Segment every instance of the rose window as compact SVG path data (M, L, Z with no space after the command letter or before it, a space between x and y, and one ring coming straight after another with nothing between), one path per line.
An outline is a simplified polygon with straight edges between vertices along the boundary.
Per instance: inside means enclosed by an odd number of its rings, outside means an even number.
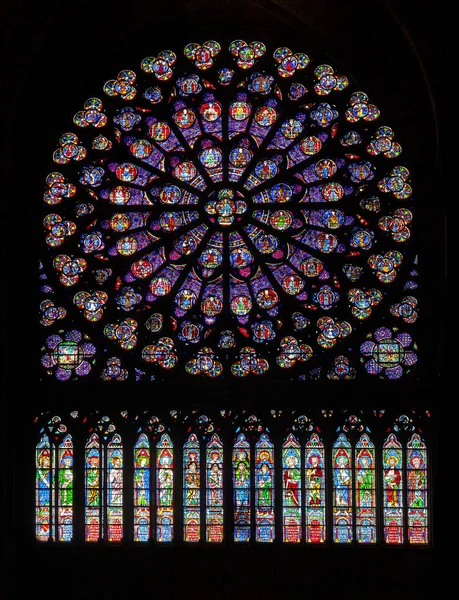
M44 190L43 234L48 249L41 259L41 323L43 327L43 374L65 379L80 377L131 380L206 378L343 379L373 376L396 379L415 371L417 358L414 328L419 309L417 297L417 257L410 231L415 217L410 171L404 162L401 144L375 104L336 68L316 61L300 50L237 40L226 45L213 41L187 44L183 52L166 50L142 60L138 70L124 69L83 105L58 143Z

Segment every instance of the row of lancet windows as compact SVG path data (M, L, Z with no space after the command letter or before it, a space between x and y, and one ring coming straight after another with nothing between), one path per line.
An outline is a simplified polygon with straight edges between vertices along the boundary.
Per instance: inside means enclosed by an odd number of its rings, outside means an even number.
M84 452L84 536L85 542L122 542L126 526L133 527L133 540L139 543L152 541L169 543L175 541L220 543L229 538L236 542L272 542L276 537L276 521L281 518L282 542L320 544L329 539L336 543L377 543L380 521L383 541L388 544L425 544L429 542L427 447L419 434L414 433L403 444L395 433L388 434L378 452L368 433L362 433L353 444L341 431L330 448L326 448L319 435L313 432L302 444L294 434L288 434L280 447L275 446L264 432L251 444L242 432L233 442L230 465L219 436L216 432L202 445L193 432L181 447L175 446L166 432L154 440L144 433L138 434L133 449L132 492L126 490L123 442L118 432L107 439L94 432L86 441ZM76 507L74 503L74 447L71 434L67 434L56 444L44 433L36 447L36 539L40 541L72 542L74 536ZM124 510L128 503L132 503L129 511L131 523L126 522ZM179 532L176 520L179 512L181 525ZM331 468L327 466L329 450L331 453ZM223 502L229 492L232 503ZM231 479L223 474L231 468ZM233 490L225 489L229 480Z

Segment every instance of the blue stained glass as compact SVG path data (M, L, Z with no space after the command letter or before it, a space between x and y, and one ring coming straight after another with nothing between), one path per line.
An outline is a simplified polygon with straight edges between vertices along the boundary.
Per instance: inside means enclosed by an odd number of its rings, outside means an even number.
M243 433L239 435L233 447L232 459L233 477L233 496L234 518L234 542L246 542L251 540L251 500L250 496L251 490L250 459L250 446Z
M42 376L59 380L130 381L140 377L136 364L141 359L145 378L162 382L172 374L190 380L205 373L198 363L213 365L206 373L218 379L262 375L265 379L282 374L283 380L340 379L335 362L345 363L330 350L345 336L349 343L349 375L396 380L414 375L418 367L417 344L412 327L421 308L415 296L394 295L397 288L414 293L419 286L414 274L400 265L412 264L415 255L413 195L410 170L398 161L403 149L391 127L379 124L380 111L363 91L353 91L351 81L329 64L306 69L312 59L292 47L268 48L263 42L235 40L229 44L212 41L186 44L181 61L179 49L162 51L141 61L139 73L126 68L100 87L110 99L89 98L59 141L52 157L56 168L46 177L43 193L43 237L49 251L40 259L47 272L41 274L40 322L43 329ZM305 353L321 365L298 364L280 371L275 345L298 332L292 313L312 309L319 334L311 327L302 327ZM370 288L380 300L370 306L375 318L403 320L403 330L369 348L374 331L363 331L373 319L348 296L349 282L358 281L365 294ZM115 345L129 356L112 356L114 338L104 332L119 323L119 311L136 315L136 343ZM258 367L245 372L239 359L247 354L240 335L257 342L256 359ZM337 310L347 330L326 340L328 314ZM88 327L78 340L69 339L76 307ZM151 339L148 322L157 313L163 329L161 339ZM231 347L234 352L221 352L220 340ZM403 202L403 207L391 208L391 201Z

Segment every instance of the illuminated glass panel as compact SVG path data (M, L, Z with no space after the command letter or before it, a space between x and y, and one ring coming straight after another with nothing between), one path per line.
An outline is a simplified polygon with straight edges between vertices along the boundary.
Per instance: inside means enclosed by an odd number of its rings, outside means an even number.
M238 40L225 44L209 40L205 48L194 42L139 60L137 72L124 69L99 88L101 98L90 97L75 113L52 153L53 166L44 182L42 209L42 279L40 303L43 349L41 359L42 377L65 381L83 378L94 381L165 380L176 375L187 378L268 378L337 380L369 377L397 380L417 370L417 346L412 331L418 316L415 246L411 240L414 220L411 178L395 131L379 122L380 112L367 95L329 64L316 64L299 49ZM73 329L76 312L82 328ZM373 327L382 321L391 327ZM230 342L235 352L224 351Z
M251 501L250 497L251 487L250 464L250 446L242 432L238 436L233 448L232 458L233 478L233 496L234 518L234 542L243 542L250 541L251 537Z
M213 434L206 448L206 541L211 542L223 542L224 511L223 506L223 446L218 435Z
M333 538L335 542L342 543L347 543L351 542L353 538L352 531L352 464L351 445L344 434L340 433L337 439L333 446Z
M183 533L185 541L196 542L200 539L200 454L199 443L195 434L191 434L183 449L183 520L184 526Z
M302 538L302 502L301 469L301 450L299 442L293 434L289 434L282 447L282 471L283 493L283 542L300 542Z
M376 543L376 504L375 481L375 450L374 445L367 434L362 434L355 447L355 474L356 484L355 503L356 511L355 515L356 523L356 538L359 543Z
M172 541L174 533L174 518L173 514L174 506L174 463L173 446L168 434L163 434L160 441L157 445L156 454L156 464L157 470L156 483L157 503L156 524L157 532L156 536L158 542L168 542Z
M425 444L418 434L413 434L407 445L407 499L408 521L408 539L410 544L424 544L428 543L428 485L427 460L427 452Z
M305 453L305 487L306 509L306 541L309 543L321 543L325 541L326 526L325 521L325 454L324 445L317 434L312 434L306 444Z
M57 517L58 529L58 540L65 542L71 541L73 537L73 527L74 473L73 471L74 459L72 437L68 434L59 445L58 450L58 513Z
M101 499L101 462L103 465L103 451L97 434L92 434L87 443L85 449L85 540L89 542L100 541L103 524L103 517Z
M112 438L107 447L107 509L108 541L121 541L123 536L123 449L121 439L119 434L115 434Z
M255 482L256 496L255 500L256 510L255 514L256 524L256 542L272 542L275 536L274 509L274 447L266 434L262 434L255 448Z
M396 435L391 433L387 438L383 445L383 500L384 522L384 538L387 544L401 544L403 541L403 527L404 523L403 510L403 496L402 447Z
M54 502L53 497L55 460L54 451L52 450L48 436L44 433L36 447L36 507L35 511L36 531L36 539L40 541L47 541L55 538L54 507Z
M134 447L134 540L137 542L146 542L150 539L151 523L151 506L150 467L151 463L150 444L147 435L143 433L138 436L138 439Z

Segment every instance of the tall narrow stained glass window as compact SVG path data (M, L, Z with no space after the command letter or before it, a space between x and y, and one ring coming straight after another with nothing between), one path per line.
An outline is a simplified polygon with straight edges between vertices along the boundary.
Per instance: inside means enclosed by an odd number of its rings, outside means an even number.
M333 445L333 538L335 542L342 543L350 543L353 539L353 519L352 512L353 508L352 497L352 463L351 444L342 432Z
M200 482L200 449L198 440L195 434L191 434L184 445L183 452L183 530L184 540L188 542L197 542L200 538L200 526L201 522L200 511L200 491L201 487Z
M246 542L251 540L251 483L250 460L250 446L243 433L240 433L233 447L232 459L233 479L233 499L234 521L234 542Z
M73 537L74 485L74 464L73 443L71 435L66 435L58 447L58 470L57 474L58 480L58 498L57 507L58 541L71 541Z
M163 434L157 445L156 452L156 495L157 501L156 524L157 530L156 539L160 542L172 542L174 535L174 454L173 445L168 434Z
M151 481L150 472L151 464L150 443L146 434L141 432L134 447L134 540L137 542L146 542L150 539L151 525Z
M274 447L267 434L262 434L255 446L255 484L256 496L255 500L256 542L273 542L275 533L274 497Z
M85 541L94 542L104 539L110 542L120 542L123 538L123 448L120 435L115 433L107 440L107 436L92 433L85 446ZM110 431L114 429L114 425L109 425ZM103 420L109 420L105 416Z
M306 444L305 455L306 517L306 541L310 543L324 543L326 535L325 474L325 451L323 443L317 434L312 434Z
M355 447L355 479L356 483L355 502L356 540L360 543L376 543L376 504L375 481L375 450L374 445L367 434L362 434Z
M55 455L52 449L48 435L43 434L36 448L36 506L35 510L36 520L36 538L40 541L47 541L55 538L55 526L54 511L55 505L52 490L54 486Z
M415 433L407 443L406 461L407 465L407 499L408 521L408 539L411 544L426 544L428 540L428 483L427 460L427 452L425 444L419 435Z
M401 544L403 541L403 529L404 525L403 508L403 460L402 445L395 434L391 433L387 438L383 445L383 500L384 522L384 538L387 544Z
M301 468L301 450L300 445L297 439L293 434L289 434L282 447L282 471L283 505L282 513L283 521L283 542L300 542L302 538L302 501Z
M59 416L52 416L40 431L40 439L35 449L35 536L38 541L46 541L69 542L73 540L74 516L74 455L73 440L66 427Z
M214 433L206 447L206 541L211 542L222 542L224 531L224 509L223 494L224 490L223 483L223 446L218 435Z
M95 542L100 540L102 536L103 522L103 514L101 496L101 464L103 464L103 448L98 435L94 433L90 437L85 448L85 540L89 542Z
M108 530L107 535L108 541L121 541L123 536L123 449L120 435L115 433L107 446L107 469L106 492L107 514L107 522Z

